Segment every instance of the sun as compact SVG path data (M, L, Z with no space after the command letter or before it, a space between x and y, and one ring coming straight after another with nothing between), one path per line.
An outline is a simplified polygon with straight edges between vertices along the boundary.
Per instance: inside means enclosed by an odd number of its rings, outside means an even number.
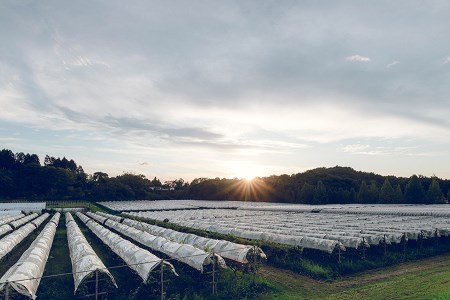
M273 188L265 182L262 178L255 176L249 174L247 178L242 176L236 180L229 186L227 191L233 199L244 201L263 201L268 199L273 192Z
M256 178L257 177L252 177L250 178L243 178L243 180L249 184L251 184Z
M242 179L249 183L255 180L257 176L251 175L245 175L240 179Z
M230 194L229 195L230 199L245 201L264 201L270 198L270 195L274 193L272 186L266 182L261 174L268 173L265 166L254 161L240 160L235 160L233 161L227 161L225 167L229 173L229 178L233 178L234 182L224 191Z
M252 181L260 175L261 171L261 167L250 164L243 162L236 162L234 163L229 164L230 171L230 173L234 175L231 177L237 177L235 178L246 180L244 181L250 182Z
M258 176L254 173L248 172L244 172L239 175L236 176L237 178L245 181L246 182L250 183L255 180Z

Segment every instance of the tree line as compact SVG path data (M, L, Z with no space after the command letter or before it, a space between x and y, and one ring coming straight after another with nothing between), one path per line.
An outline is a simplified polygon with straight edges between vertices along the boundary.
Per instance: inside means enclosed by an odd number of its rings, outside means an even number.
M194 199L215 199L219 200L232 199L258 201L309 204L364 203L399 204L403 203L418 204L430 204L447 203L450 196L450 180L439 179L435 176L428 177L413 175L408 178L392 176L383 176L372 173L357 171L351 168L337 166L330 168L318 168L301 173L290 175L284 175L256 178L251 181L236 179L216 179L200 178L193 180L189 186L188 195Z
M181 179L164 183L157 179L149 180L143 175L127 173L111 178L106 172L96 172L91 175L84 172L83 168L72 159L62 158L57 158L47 155L42 165L38 155L34 154L14 153L10 150L4 148L0 153L0 199L59 200L115 200L138 199L149 199L170 198L164 192L176 186L182 186L185 182ZM154 192L155 188L160 190L159 194Z
M162 183L156 176L151 180L140 174L126 173L113 177L103 172L88 174L72 159L54 157L46 155L42 165L39 156L35 154L16 153L4 148L0 153L0 199L61 200L93 200L177 199L234 200L313 204L352 203L407 203L418 204L447 203L450 196L450 181L435 177L413 176L409 178L390 176L383 176L372 173L357 171L348 167L319 168L291 175L274 175L251 180L219 178L197 178L189 182L179 179Z

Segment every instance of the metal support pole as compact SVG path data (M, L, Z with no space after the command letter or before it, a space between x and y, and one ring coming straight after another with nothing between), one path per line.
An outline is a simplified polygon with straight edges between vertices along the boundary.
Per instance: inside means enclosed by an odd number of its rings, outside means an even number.
M363 238L362 251L362 259L365 259L366 257L365 250L366 252L365 241L364 236Z
M164 286L164 258L161 262L160 267L160 273L161 289L161 300L163 300L165 299Z
M256 279L257 265L256 250L256 246L253 246L253 264L252 268L253 274L253 284L255 284Z
M212 294L215 295L216 295L217 291L217 286L215 272L216 274L216 259L214 251L212 253L213 266L212 275Z
M406 258L406 234L405 237L403 241L403 250L404 258Z
M9 285L7 282L5 292L5 300L9 300Z
M98 270L96 270L95 273L95 300L98 300Z
M341 250L339 246L338 249L338 263L341 263Z
M384 256L387 256L387 246L386 241L386 237L385 233L383 238L384 250Z

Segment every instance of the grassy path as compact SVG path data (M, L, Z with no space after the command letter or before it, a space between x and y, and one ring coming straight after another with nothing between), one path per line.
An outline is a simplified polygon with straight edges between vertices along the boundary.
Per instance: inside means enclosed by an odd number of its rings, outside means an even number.
M333 282L322 282L291 272L267 266L262 269L260 274L281 289L278 293L266 295L265 299L450 299L450 254L401 264L380 270L374 270L343 278Z
M45 276L64 273L71 273L72 269L66 233L64 213L60 218L53 242L51 250L49 254L48 260L45 266L44 275ZM40 283L37 293L38 299L73 299L74 284L72 275L66 275L64 276L49 278L43 278Z

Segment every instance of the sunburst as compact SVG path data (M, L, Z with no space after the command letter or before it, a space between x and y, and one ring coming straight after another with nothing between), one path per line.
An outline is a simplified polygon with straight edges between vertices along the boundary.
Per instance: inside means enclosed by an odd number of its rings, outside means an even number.
M229 192L233 194L236 199L246 201L264 201L268 199L270 194L273 193L273 189L262 179L258 177L254 177L247 179L240 179L235 182L237 183L232 184L229 188Z

